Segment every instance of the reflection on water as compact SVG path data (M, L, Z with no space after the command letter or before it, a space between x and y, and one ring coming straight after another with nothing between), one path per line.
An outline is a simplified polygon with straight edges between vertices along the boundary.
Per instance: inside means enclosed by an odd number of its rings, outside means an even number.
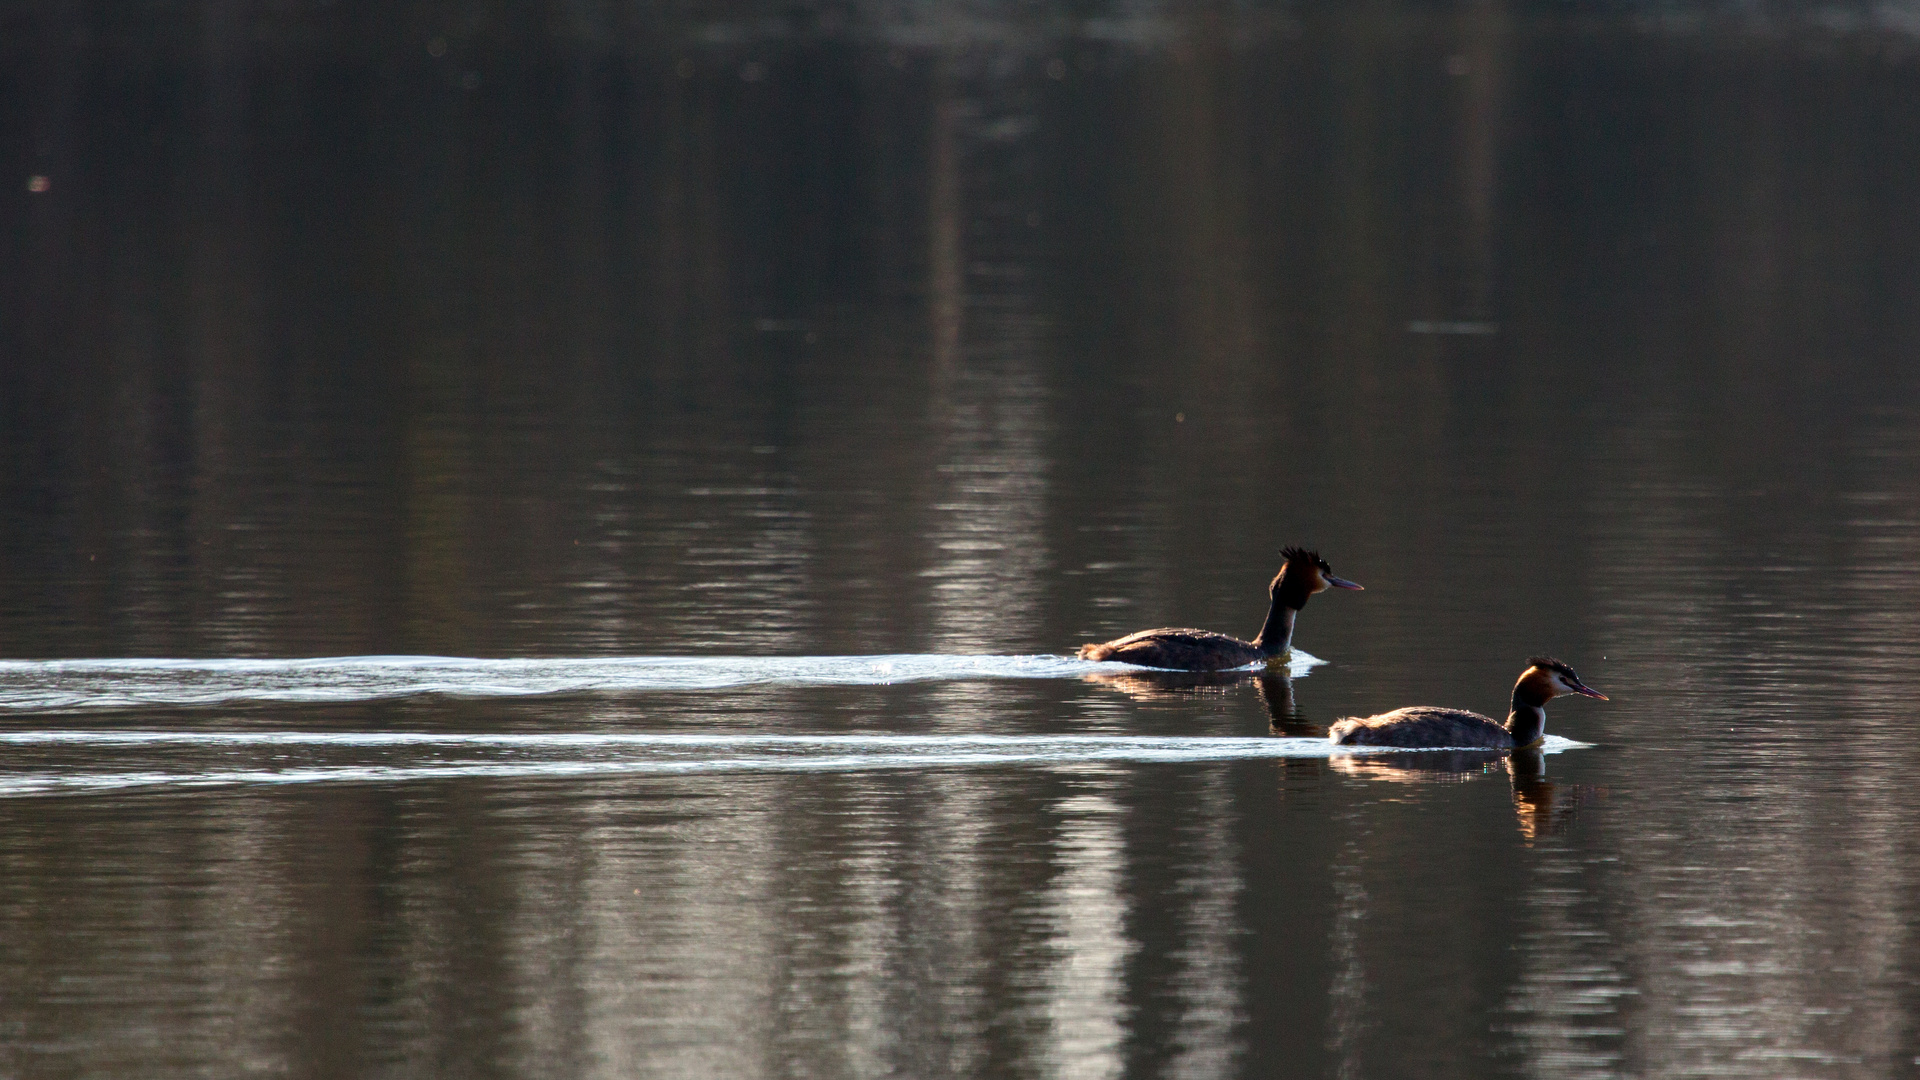
M1360 1059L1363 1031L1367 1022L1369 981L1360 941L1368 930L1369 905L1360 842L1350 840L1333 864L1331 878L1336 900L1336 914L1328 937L1334 976L1328 991L1327 1048L1333 1057L1334 1073L1341 1080L1355 1080L1368 1074Z
M1133 946L1123 931L1125 910L1117 876L1122 868L1121 836L1113 821L1120 808L1100 795L1081 795L1062 802L1053 809L1065 819L1059 854L1062 867L1050 890L1053 921L1052 943L1059 957L1051 976L1046 1009L1050 1045L1040 1060L1060 1063L1060 1075L1091 1080L1119 1076L1124 1065L1119 1053L1124 1036L1119 1014L1122 965Z
M1288 672L1234 670L1197 672L1130 670L1085 675L1086 681L1116 689L1143 703L1186 695L1223 694L1252 685L1269 718L1269 729L1273 735L1290 738L1325 739L1329 724L1310 721L1295 705L1293 681L1324 661L1294 649Z
M1326 737L1328 724L1315 722L1299 709L1294 698L1292 678L1288 675L1263 674L1258 681L1259 695L1269 717L1269 729L1274 735L1290 737L1321 738Z
M0 604L0 882L0 1075L1755 1077L1907 1076L1915 1060L1920 660L1920 304L1920 56L1901 6L1370 7L1367 12L1135 5L737 6L636 13L605 6L100 5L82 1L0 13ZM1369 584L1367 604L1314 606L1315 670L1191 677L1086 665L1062 654L1172 611L1197 625L1253 628L1276 549L1314 543ZM1542 651L1577 659L1617 706L1565 718L1550 776L1544 758L1331 752L1325 722L1405 701L1501 706L1516 660Z
M1529 843L1563 830L1579 804L1598 797L1599 791L1587 785L1562 786L1547 778L1546 756L1565 746L1551 746L1533 750L1501 751L1472 751L1466 750L1412 751L1388 755L1354 756L1337 755L1328 762L1335 771L1352 776L1392 782L1445 782L1464 781L1497 772L1505 772L1511 779L1513 803L1521 836Z
M1247 974L1236 942L1240 924L1236 914L1246 886L1238 870L1242 854L1234 828L1235 813L1227 776L1216 772L1199 780L1187 801L1192 822L1183 848L1186 862L1171 875L1180 893L1174 934L1178 944L1170 956L1173 969L1167 978L1172 1005L1171 1032L1165 1049L1171 1054L1163 1075L1186 1078L1226 1076L1247 1052L1242 1028L1247 1022Z

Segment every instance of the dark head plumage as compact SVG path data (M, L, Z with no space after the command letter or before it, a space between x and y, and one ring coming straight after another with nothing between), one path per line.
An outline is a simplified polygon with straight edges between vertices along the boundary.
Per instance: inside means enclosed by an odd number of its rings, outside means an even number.
M1297 546L1290 546L1282 549L1281 553L1285 561L1289 563L1298 561L1305 565L1316 567L1324 573L1331 570L1330 565L1321 557L1317 551Z
M1529 658L1529 663L1534 666L1565 675L1576 683L1580 682L1579 677L1570 666L1556 659L1542 656L1534 656Z

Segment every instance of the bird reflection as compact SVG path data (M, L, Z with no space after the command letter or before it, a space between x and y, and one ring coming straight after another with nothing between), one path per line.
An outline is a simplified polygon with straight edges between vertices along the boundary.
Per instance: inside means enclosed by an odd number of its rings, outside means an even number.
M1544 755L1537 750L1520 750L1511 755L1505 764L1512 778L1514 804L1522 836L1530 843L1538 837L1557 834L1571 823L1579 806L1597 795L1600 789L1587 785L1558 785L1547 779Z
M1296 705L1291 678L1283 673L1240 670L1224 672L1189 672L1161 671L1087 676L1090 680L1108 683L1140 699L1171 693L1194 693L1223 692L1230 687L1252 682L1270 719L1270 732L1276 736L1325 739L1328 726L1308 721Z
M1172 695L1224 694L1249 682L1253 683L1270 719L1270 730L1273 735L1319 739L1326 738L1327 726L1307 721L1295 704L1291 678L1282 672L1242 670L1194 671L1152 670L1089 674L1084 679L1121 691L1138 700L1147 701Z
M1113 688L1136 699L1145 701L1170 695L1190 695L1226 692L1230 688L1244 683L1254 676L1247 670L1205 671L1140 670L1115 673L1106 672L1084 675L1087 681Z
M1270 732L1276 736L1322 739L1327 735L1327 726L1307 720L1295 703L1291 678L1281 673L1262 673L1258 679L1258 692L1270 718Z
M1593 790L1583 785L1570 785L1564 793L1560 786L1547 778L1544 755L1536 750L1523 749L1514 751L1466 750L1420 751L1358 756L1337 755L1330 760L1332 769L1349 775L1402 783L1435 782L1465 782L1502 768L1509 775L1518 827L1522 838L1529 844L1542 837L1558 834L1567 827L1578 804L1585 801Z

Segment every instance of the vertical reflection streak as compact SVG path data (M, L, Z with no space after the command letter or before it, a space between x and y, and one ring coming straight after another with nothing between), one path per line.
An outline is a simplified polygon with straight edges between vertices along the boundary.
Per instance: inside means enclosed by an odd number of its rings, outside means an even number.
M908 1018L890 1031L896 1075L980 1075L989 1054L984 1041L988 1003L980 975L988 968L988 938L982 919L992 901L984 883L995 862L985 851L993 814L987 784L979 777L955 776L938 782L922 815L912 851L914 888L902 912L911 951L890 975L890 985L879 988L899 1005L889 1010L894 1016ZM928 979L929 972L942 973L938 979Z
M596 894L604 898L598 909L607 924L595 937L589 979L594 991L587 1012L591 1057L620 1076L762 1076L775 1056L782 929L771 899L772 883L779 878L781 847L772 824L780 818L780 807L768 805L767 788L741 788L732 794L734 805L725 813L693 819L666 829L605 828L596 832L591 846L601 854ZM703 784L653 786L652 793L696 797L707 793Z
M1581 880L1582 867L1563 850L1546 851L1522 902L1530 925L1520 933L1521 973L1508 998L1504 1011L1518 1018L1502 1029L1515 1037L1526 1075L1559 1080L1600 1080L1621 1075L1622 1057L1616 1045L1623 1029L1619 1000L1637 993L1628 983L1611 936L1593 915L1594 898Z
M932 647L946 651L1006 648L1010 635L1037 622L1039 575L1049 561L1043 519L1047 493L1046 410L1034 267L1027 260L983 242L972 252L973 264L962 267L962 237L995 232L989 209L971 215L966 197L968 180L989 187L1020 173L1003 159L1027 152L991 144L989 133L1024 130L1020 101L988 73L974 77L971 100L961 98L951 60L943 60L937 85L929 198L932 227L929 248L934 371L929 424L937 436L935 496L927 532L934 550L923 576L931 582ZM982 202L994 208L1010 200L1007 192L989 190ZM964 148L959 142L962 117L978 129ZM988 108L1014 113L1001 122L987 123Z
M913 785L915 796L884 810L875 804L849 809L850 845L834 863L834 876L843 881L844 898L828 907L844 928L795 926L797 937L833 942L820 956L796 965L781 1010L839 1016L838 1025L808 1024L798 1033L815 1045L809 1055L848 1075L975 1075L984 1059L980 973L984 970L980 917L987 903L979 851L990 814L982 804L985 790L975 777L951 777ZM887 780L862 780L856 786L892 787Z
M1060 952L1049 979L1046 1010L1049 1032L1046 1059L1041 1063L1047 1074L1065 1080L1097 1080L1121 1075L1123 964L1134 948L1123 930L1127 907L1120 893L1123 846L1118 804L1105 794L1082 794L1062 800L1057 809L1065 819L1056 852L1063 868L1046 895L1054 946Z
M1841 707L1849 714L1878 722L1857 724L1841 798L1849 808L1850 830L1841 878L1852 883L1850 931L1834 963L1859 973L1861 1003L1847 1024L1860 1058L1867 1062L1897 1060L1903 1040L1913 1039L1912 1018L1902 1007L1898 958L1910 954L1911 920L1902 916L1913 893L1913 875L1904 849L1911 834L1914 811L1910 781L1916 761L1905 719L1911 715L1911 674L1920 658L1920 642L1913 637L1912 612L1920 608L1920 494L1911 487L1920 459L1920 417L1903 408L1879 419L1884 426L1869 430L1848 455L1858 479L1847 498L1852 565L1844 587L1856 598L1845 606L1847 647L1840 658L1847 675Z
M1237 1032L1246 1019L1243 976L1236 947L1238 899L1244 885L1238 848L1232 837L1233 800L1224 771L1211 771L1194 801L1193 818L1198 824L1191 842L1197 849L1197 860L1182 877L1181 891L1189 897L1184 913L1183 943L1173 957L1178 966L1172 982L1177 1011L1172 1039L1176 1051L1165 1075L1177 1078L1229 1077L1242 1048Z
M934 363L937 377L950 374L958 363L965 301L963 195L956 131L961 105L955 89L954 60L944 53L935 61L930 139L928 205L928 291Z
M911 902L904 897L897 862L899 854L888 841L883 821L871 812L861 812L849 822L859 838L841 860L839 869L846 879L846 902L840 907L847 922L839 962L846 984L841 1002L828 1003L829 994L820 990L804 996L809 1008L830 1012L835 1004L844 1008L841 1066L852 1076L886 1075L891 1037L896 1034L888 1017L896 1015L889 990L899 972L902 951L910 947L914 929L893 915Z
M1330 936L1331 959L1335 974L1329 992L1328 1047L1336 1063L1336 1075L1343 1080L1360 1080L1367 1075L1360 1058L1368 994L1368 981L1361 946L1369 899L1365 884L1364 848L1365 834L1349 839L1331 867L1336 906Z

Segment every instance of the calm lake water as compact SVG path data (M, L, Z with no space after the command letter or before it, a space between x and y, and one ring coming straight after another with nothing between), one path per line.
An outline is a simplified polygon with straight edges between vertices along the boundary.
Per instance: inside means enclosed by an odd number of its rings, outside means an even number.
M1914 1077L1920 1073L1920 38L1900 4L1786 15L1669 5L1544 8L1495 2L1342 11L1061 4L646 9L574 5L35 5L0 13L0 955L0 1077ZM1068 659L1079 643L1165 623L1253 634L1282 545L1311 544L1367 591L1319 596L1301 616L1292 678L1159 679ZM1335 717L1427 702L1496 712L1533 653L1559 655L1612 701L1557 701L1546 754L1330 754L1320 735Z

